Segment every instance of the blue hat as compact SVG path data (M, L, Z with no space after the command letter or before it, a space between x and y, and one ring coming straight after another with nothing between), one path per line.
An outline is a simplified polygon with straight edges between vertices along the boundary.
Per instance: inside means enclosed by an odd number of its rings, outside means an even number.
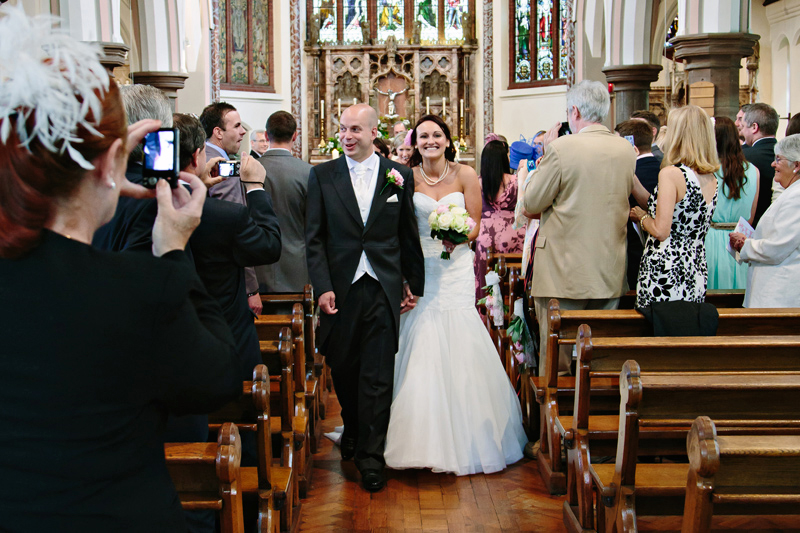
M510 145L510 167L513 173L518 168L520 161L531 158L533 155L533 147L526 143L521 141L516 141Z

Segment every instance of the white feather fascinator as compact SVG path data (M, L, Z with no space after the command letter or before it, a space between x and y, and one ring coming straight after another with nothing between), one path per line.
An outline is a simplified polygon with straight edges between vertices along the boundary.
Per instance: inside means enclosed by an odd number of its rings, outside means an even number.
M94 91L109 89L109 77L100 62L98 50L91 45L76 40L63 32L53 28L56 18L49 16L28 17L21 8L8 6L0 9L0 141L5 145L13 127L23 146L30 151L29 144L35 140L48 150L57 153L67 152L72 160L87 170L94 168L73 145L83 142L77 135L78 126L82 126L95 135L102 136L94 127L102 119L102 103ZM91 113L93 124L86 118Z

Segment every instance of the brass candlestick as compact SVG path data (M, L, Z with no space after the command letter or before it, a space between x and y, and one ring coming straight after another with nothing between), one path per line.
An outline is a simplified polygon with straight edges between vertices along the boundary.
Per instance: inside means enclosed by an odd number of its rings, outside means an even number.
M467 149L467 142L464 135L465 124L464 107L464 103L463 98L460 102L460 126L459 145L463 151Z
M325 101L321 99L320 106L320 125L321 139L319 145L320 150L324 148L327 144L325 137L325 123L324 119L325 105Z

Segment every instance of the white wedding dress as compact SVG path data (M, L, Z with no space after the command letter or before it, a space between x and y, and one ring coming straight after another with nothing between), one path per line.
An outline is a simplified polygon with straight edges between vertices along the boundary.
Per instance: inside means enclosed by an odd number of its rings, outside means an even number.
M449 193L438 202L418 191L414 198L425 263L425 292L415 309L401 316L398 353L395 360L394 393L384 457L389 468L430 468L435 472L451 472L459 475L496 472L519 460L527 439L522 427L520 404L500 361L499 357L475 307L473 252L465 245L456 246L449 260L441 260L442 242L430 238L429 214L441 204L455 204L463 208L466 200L461 192Z

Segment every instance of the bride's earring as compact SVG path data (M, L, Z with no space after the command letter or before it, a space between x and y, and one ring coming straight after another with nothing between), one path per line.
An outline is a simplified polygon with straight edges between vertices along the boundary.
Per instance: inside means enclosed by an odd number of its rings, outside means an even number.
M107 180L109 188L113 190L117 187L116 183L111 173L110 172L107 176Z

